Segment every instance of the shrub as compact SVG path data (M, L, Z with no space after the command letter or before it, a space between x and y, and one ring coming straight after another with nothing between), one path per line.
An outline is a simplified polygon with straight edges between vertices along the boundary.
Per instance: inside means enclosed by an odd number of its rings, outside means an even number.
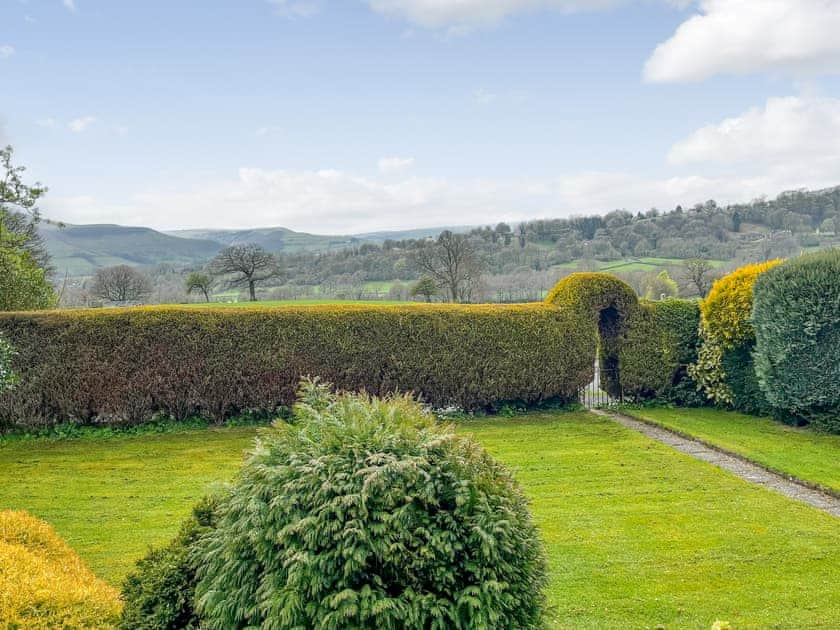
M529 405L552 399L571 400L590 375L595 341L574 312L545 305L490 306L418 305L407 306L337 306L221 308L156 307L0 314L0 330L16 347L15 367L22 382L0 400L0 425L39 426L65 421L107 423L146 422L156 411L180 419L196 414L220 420L249 410L265 412L293 403L298 380L305 375L319 376L346 390L364 390L375 395L413 391L436 408L456 405L471 410L506 401Z
M26 513L0 510L0 618L7 628L50 629L113 628L120 613L120 602L117 591L95 577L73 550L61 540L50 526Z
M840 324L840 249L832 249L792 259L762 275L756 282L754 290L755 299L753 320L756 332L755 364L758 381L767 399L781 417L789 415L801 421L807 421L822 429L840 432Z
M120 621L120 627L126 630L190 630L199 628L199 622L194 610L194 596L197 564L194 549L202 534L208 532L215 524L214 512L217 500L207 497L195 507L191 516L182 526L178 536L166 546L151 550L148 555L137 562L136 570L124 580L122 595L125 604Z
M776 260L744 266L716 281L708 296L700 303L702 344L697 361L689 370L689 375L697 381L711 400L746 413L757 414L767 413L768 405L759 388L755 375L752 353L755 343L755 332L752 325L753 285L760 275L778 265L781 261Z
M265 432L226 496L220 501L217 527L203 538L197 551L201 559L196 590L197 608L207 628L265 627L486 628L531 628L540 626L546 576L542 549L524 498L511 476L476 444L441 427L410 398L375 399L364 395L334 395L313 383L295 413L296 424Z
M760 274L780 264L780 259L763 263L746 265L715 281L710 293L701 303L702 322L710 337L717 342L725 349L733 349L752 342L755 337L751 321L753 300L753 285Z

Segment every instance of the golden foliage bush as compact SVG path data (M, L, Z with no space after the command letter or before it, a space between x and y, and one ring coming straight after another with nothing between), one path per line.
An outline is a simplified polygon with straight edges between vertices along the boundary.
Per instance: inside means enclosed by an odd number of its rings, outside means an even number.
M55 532L48 524L24 512L6 510L0 512L0 627L38 630L51 629L114 628L118 619L121 607L118 591L95 577L78 556Z
M717 280L706 298L701 303L701 321L708 335L724 349L734 349L754 339L755 334L751 322L753 303L753 285L760 274L780 264L782 260L773 260L762 263L746 265Z

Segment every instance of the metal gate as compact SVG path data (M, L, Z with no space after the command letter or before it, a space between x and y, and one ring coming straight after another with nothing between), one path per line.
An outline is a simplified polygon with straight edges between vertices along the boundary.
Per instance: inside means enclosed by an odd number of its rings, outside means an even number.
M596 358L594 366L594 376L591 382L579 390L579 401L586 409L595 409L611 407L620 403L622 399L610 396L604 388L604 384L606 380L611 380L619 375L610 371L602 369L599 358Z

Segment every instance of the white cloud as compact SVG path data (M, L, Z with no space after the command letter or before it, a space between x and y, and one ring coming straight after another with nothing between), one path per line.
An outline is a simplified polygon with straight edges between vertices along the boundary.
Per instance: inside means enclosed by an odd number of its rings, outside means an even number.
M682 23L672 37L657 47L645 65L644 76L647 81L658 82L700 81L716 74L744 74L758 72L812 73L840 73L840 0L700 0L699 12Z
M384 174L400 172L410 169L414 166L415 160L413 157L387 157L379 159L378 163L378 168L380 172Z
M804 164L824 171L828 162L840 168L840 99L812 97L769 98L763 108L752 108L740 115L700 128L671 148L668 157L669 163L678 165L703 162L765 164L788 168L795 164ZM840 184L840 169L835 172Z
M0 59L7 59L15 54L15 49L13 46L6 44L0 46Z
M493 26L516 14L544 10L552 10L567 13L608 9L624 4L654 1L676 6L686 6L694 0L366 0L371 9L382 14L395 16L427 28L447 27L454 33L469 31L473 27Z
M729 174L718 177L694 175L648 179L629 172L593 172L571 173L540 180L475 179L458 181L429 177L406 176L397 181L362 176L338 170L293 171L240 168L237 177L185 191L179 189L148 191L116 204L89 196L66 198L54 193L44 204L46 216L72 223L111 222L160 228L281 226L318 233L348 233L459 224L477 224L608 211L615 208L644 209L651 207L670 208L677 204L690 205L713 198L722 203L750 200L761 195L773 195L788 189L803 187L817 188L837 183L837 168L814 169L809 163L781 168L773 167L757 174Z
M75 0L62 0L63 5L68 11L75 12L77 11L77 6L76 8Z
M96 118L92 116L85 116L72 120L68 125L69 129L75 133L81 133L87 130L92 124L96 122Z
M55 129L58 125L57 121L51 117L46 118L42 119L36 121L36 124L40 127L47 129Z

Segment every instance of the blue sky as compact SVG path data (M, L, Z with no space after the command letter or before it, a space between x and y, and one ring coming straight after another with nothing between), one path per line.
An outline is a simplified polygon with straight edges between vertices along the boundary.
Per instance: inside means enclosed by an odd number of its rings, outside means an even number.
M323 233L478 223L693 203L713 197L721 201L746 200L790 188L840 185L840 37L840 2L833 0L217 0L200 2L84 0L0 0L0 140L14 144L18 161L52 189L42 208L47 216L75 223L110 222L166 228L279 225Z

